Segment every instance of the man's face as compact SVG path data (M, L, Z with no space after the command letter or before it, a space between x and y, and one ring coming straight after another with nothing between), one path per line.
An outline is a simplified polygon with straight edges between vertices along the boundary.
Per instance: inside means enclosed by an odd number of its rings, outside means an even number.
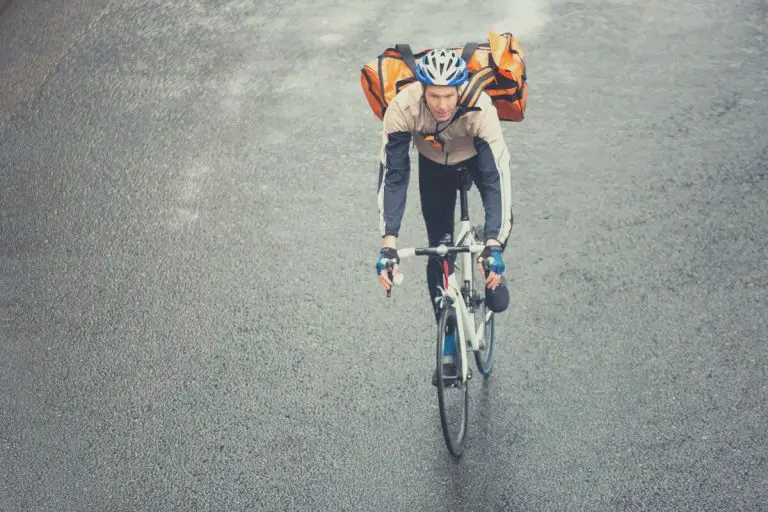
M456 108L458 101L458 92L456 86L431 85L427 85L425 89L425 98L428 108L436 119L441 122L448 121L451 117Z

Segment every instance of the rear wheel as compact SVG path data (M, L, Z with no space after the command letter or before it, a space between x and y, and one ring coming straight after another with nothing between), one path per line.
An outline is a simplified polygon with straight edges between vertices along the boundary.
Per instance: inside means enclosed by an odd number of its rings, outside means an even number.
M495 330L494 325L494 316L491 312L489 319L486 314L484 337L480 350L475 351L475 358L478 369L484 376L488 376L491 372L493 365L494 334Z
M460 457L463 451L468 421L468 392L467 383L461 381L461 366L464 355L460 347L457 329L456 312L453 306L446 304L441 311L438 324L437 349L436 353L438 398L441 424L445 440L450 453L456 457ZM453 360L457 370L449 372L450 368L443 364L444 359L446 335L454 334L456 350L453 355Z
M479 268L477 263L473 262L472 274L473 290L472 296L474 315L474 322L475 332L479 331L483 325L483 339L480 343L480 349L473 352L478 369L484 376L488 376L491 372L493 364L495 331L494 313L489 310L485 302L485 275ZM476 227L475 231L480 234L477 236L482 240L482 232L480 227Z

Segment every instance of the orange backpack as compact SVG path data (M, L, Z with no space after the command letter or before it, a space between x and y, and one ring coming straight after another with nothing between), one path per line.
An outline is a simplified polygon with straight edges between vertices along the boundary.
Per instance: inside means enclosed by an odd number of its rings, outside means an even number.
M526 68L523 51L514 35L510 33L497 34L490 31L487 43L468 43L462 48L456 48L467 63L470 79L459 101L459 105L469 109L474 106L480 95L480 91L485 91L491 98L497 110L500 120L518 122L524 119L527 96ZM414 54L407 44L398 44L393 48L389 48L362 68L361 83L366 98L375 115L382 120L387 107L396 94L416 80L414 72L416 61L431 49L424 49Z

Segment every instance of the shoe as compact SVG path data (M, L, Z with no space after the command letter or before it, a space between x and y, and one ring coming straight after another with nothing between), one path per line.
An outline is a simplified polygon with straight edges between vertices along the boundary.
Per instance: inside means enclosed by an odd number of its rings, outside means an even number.
M454 361L454 355L456 352L456 335L454 331L450 333L446 334L444 343L443 370L444 378L453 379L458 378L459 372ZM437 370L433 370L432 385L437 386Z
M443 351L444 356L451 357L455 354L456 350L456 336L454 331L445 335L444 352Z
M495 313L501 313L507 309L510 301L510 297L509 290L506 283L506 280L502 277L501 283L499 285L495 290L490 290L485 287L485 300L486 304L491 311Z

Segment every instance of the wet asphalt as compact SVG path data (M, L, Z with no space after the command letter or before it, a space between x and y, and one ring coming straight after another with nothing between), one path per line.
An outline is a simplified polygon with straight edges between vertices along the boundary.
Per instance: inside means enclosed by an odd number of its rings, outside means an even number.
M74 510L499 511L600 510L768 511L768 8L764 2L543 1L467 4L449 1L375 6L362 0L276 3L264 6L236 0L151 2L13 0L0 17L0 511ZM360 90L359 67L387 47L406 40L416 47L454 45L483 37L489 28L514 31L526 51L530 84L527 119L504 127L512 157L516 222L506 256L513 303L498 319L494 375L471 382L469 438L462 461L453 461L444 446L431 376L434 335L421 260L404 263L405 281L388 300L377 287L372 267L379 241L375 195L380 129ZM425 243L416 179L412 178L400 247ZM478 194L471 191L473 219L483 218Z

